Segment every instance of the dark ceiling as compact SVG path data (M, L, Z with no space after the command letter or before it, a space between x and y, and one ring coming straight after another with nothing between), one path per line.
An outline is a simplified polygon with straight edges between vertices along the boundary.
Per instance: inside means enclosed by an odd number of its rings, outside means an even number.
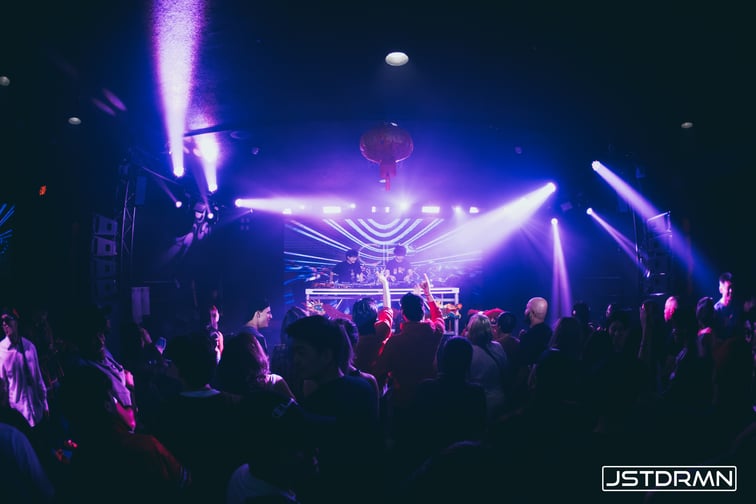
M391 192L432 194L474 202L506 198L547 178L560 184L560 198L590 200L610 193L590 169L592 159L601 159L632 180L662 207L703 220L731 205L720 194L747 195L739 180L753 164L753 32L743 9L692 3L601 2L593 5L570 2L377 2L207 1L186 134L215 130L222 144L218 199L287 192L350 195L363 200L386 197L376 166L360 156L359 136L382 121L394 121L413 135L415 152L400 167ZM111 201L119 162L130 148L140 152L140 161L156 172L171 178L153 52L150 1L23 3L2 18L0 74L10 77L11 85L0 90L9 179L3 190L33 194L42 183L72 199L107 206ZM382 63L386 52L399 49L410 54L408 66L395 68ZM65 122L72 113L84 118L76 129ZM113 95L124 104L125 112L114 107ZM690 131L679 128L684 120L695 123ZM112 116L96 104L110 104Z

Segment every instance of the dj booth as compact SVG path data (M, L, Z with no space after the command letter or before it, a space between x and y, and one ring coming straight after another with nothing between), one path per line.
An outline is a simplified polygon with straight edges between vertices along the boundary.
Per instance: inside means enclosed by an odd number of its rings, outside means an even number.
M383 292L382 288L374 287L362 287L351 286L347 287L337 287L309 288L305 289L306 302L309 304L311 301L344 300L357 300L367 297L374 299L378 302L382 301L383 296ZM430 290L435 300L442 306L449 304L455 305L459 305L459 287L433 287ZM413 292L413 288L395 288L389 288L390 298L392 303L400 301L401 297L409 292ZM459 320L455 317L453 326L454 333L459 335Z

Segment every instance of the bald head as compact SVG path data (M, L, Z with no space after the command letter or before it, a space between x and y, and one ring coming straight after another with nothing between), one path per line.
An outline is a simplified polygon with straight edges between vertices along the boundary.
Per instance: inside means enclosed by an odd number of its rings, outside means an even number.
M679 299L675 296L669 296L665 302L663 314L665 322L669 322L672 318L674 314L677 310L679 305Z
M544 322L548 311L548 302L543 297L534 297L529 300L526 306L525 315L527 319L529 317L531 326Z

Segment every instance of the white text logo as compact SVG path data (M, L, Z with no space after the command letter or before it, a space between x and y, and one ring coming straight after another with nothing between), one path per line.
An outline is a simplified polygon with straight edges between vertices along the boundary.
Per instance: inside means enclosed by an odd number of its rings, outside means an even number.
M651 491L688 491L735 492L737 488L737 466L602 466L602 491L608 492Z

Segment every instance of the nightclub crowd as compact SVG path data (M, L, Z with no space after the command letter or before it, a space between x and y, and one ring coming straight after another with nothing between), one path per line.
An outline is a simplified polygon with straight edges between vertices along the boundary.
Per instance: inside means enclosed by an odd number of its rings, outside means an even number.
M297 306L283 316L280 341L268 347L265 334L272 316L266 299L250 303L248 323L236 331L220 330L218 307L209 307L206 320L179 334L160 334L146 323L130 321L112 328L110 313L97 306L80 306L70 326L54 326L43 309L23 314L12 308L3 309L0 355L0 502L64 502L316 503L325 502L541 502L555 498L646 503L689 502L699 498L753 502L756 437L754 381L754 302L740 298L733 274L719 276L720 298L667 295L649 299L634 307L610 305L598 317L587 303L575 302L570 313L554 314L547 298L534 296L525 306L471 310L463 314L460 335L448 330L442 309L426 280L391 307L388 275L379 275L386 299L356 299L348 315L333 309L316 312ZM602 466L737 466L737 491L725 494L655 491L602 493ZM111 353L108 336L118 330L121 345Z

